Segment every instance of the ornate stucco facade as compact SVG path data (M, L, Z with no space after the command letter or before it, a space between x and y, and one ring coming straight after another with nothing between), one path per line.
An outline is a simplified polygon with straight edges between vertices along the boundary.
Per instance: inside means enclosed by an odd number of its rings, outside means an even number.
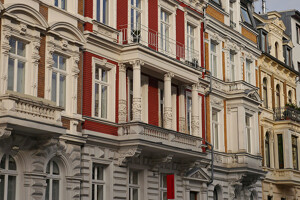
M280 12L270 12L264 15L254 15L257 22L260 35L259 45L263 53L258 61L259 73L259 80L260 94L263 101L260 117L261 150L264 156L263 163L263 169L268 172L263 183L263 199L299 199L299 173L298 162L299 152L299 135L300 131L299 118L300 114L298 110L292 107L292 104L296 105L296 77L300 75L293 67L289 59L292 60L291 52L293 44L289 36L284 33L286 28L281 18Z

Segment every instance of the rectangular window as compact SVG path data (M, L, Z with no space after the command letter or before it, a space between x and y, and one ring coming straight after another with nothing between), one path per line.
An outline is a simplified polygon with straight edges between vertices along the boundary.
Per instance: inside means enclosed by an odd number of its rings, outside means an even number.
M252 24L249 13L248 9L244 7L241 7L241 13L242 21L248 23L246 24L252 25Z
M211 42L211 66L210 65L211 72L214 77L217 77L217 49L216 51L217 47L216 44L213 42Z
M66 99L66 78L67 74L66 69L66 64L67 60L64 56L54 53L53 55L53 59L54 63L52 67L52 74L51 93L51 100L57 103L58 106L65 107Z
M7 89L21 93L25 93L25 81L26 51L26 44L23 42L12 37L9 42L10 46L11 47L9 52L8 67L8 79Z
M235 58L235 53L231 51L230 52L230 81L235 81L235 61L234 56Z
M192 124L191 126L192 121L191 123L192 119L192 98L189 94L189 96L187 96L187 103L186 101L187 107L187 119L188 133L191 134L192 134L192 129L191 131Z
M251 144L252 146L251 141L251 116L247 114L246 113L245 120L246 127L247 143L247 152L250 153L251 153Z
M298 25L296 25L296 32L297 30L296 34L297 38L297 43L300 44L300 26Z
M160 179L160 194L161 198L159 199L164 200L168 200L167 197L167 174L161 174Z
M268 49L267 42L267 34L263 33L261 33L261 49L263 52L267 52L267 47Z
M95 86L94 103L94 116L97 117L107 119L108 99L108 86L109 88L108 79L108 71L105 69L104 69L98 65L96 65L94 74L95 74L94 78L95 82Z
M166 53L170 52L169 51L169 31L170 27L169 20L169 13L163 10L161 10L160 25L161 23L161 50Z
M221 5L220 0L211 0L212 2L217 4L220 5Z
M293 164L293 168L296 170L298 170L298 153L297 142L298 138L297 137L293 135L292 138L292 152Z
M141 33L141 12L142 14L141 5L141 0L131 0L131 31L132 41L135 42L139 42Z
M212 137L214 149L218 150L219 148L219 112L215 110L212 110L212 131L213 135L212 133L213 139Z
M190 200L197 200L198 193L196 192L192 192L191 190L190 195Z
M105 166L96 164L93 164L92 173L92 200L104 200L105 194L104 195L105 187L105 178L104 176Z
M104 24L108 24L108 19L109 9L108 0L96 0L96 20Z
M192 25L188 24L187 25L187 60L191 62L193 62L194 57L195 59L195 54L194 47L195 39L194 35L195 29Z
M289 66L291 66L291 49L287 48L286 53L286 64Z
M283 169L284 167L284 159L283 144L283 139L282 134L278 134L277 136L278 148L278 157L279 169Z
M248 60L246 60L246 82L251 83L251 76L252 78L251 69L251 65L252 63Z
M130 170L129 175L129 200L139 200L139 187L140 189L139 182L139 173L138 171Z
M54 4L55 6L60 8L64 10L66 9L66 1L68 0L54 0Z

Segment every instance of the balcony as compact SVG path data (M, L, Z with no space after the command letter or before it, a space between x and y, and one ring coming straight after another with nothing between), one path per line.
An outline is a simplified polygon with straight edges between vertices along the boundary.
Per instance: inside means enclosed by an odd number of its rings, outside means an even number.
M284 108L275 108L274 115L274 120L277 121L289 120L297 122L300 122L300 111L296 109L290 107L286 107Z
M61 116L61 111L64 109L56 106L55 103L44 99L31 96L10 91L7 91L6 94L0 96L0 123L2 128L12 130L19 133L24 134L28 134L37 136L46 135L48 136L53 135L60 135L65 133L65 129L62 127ZM1 133L0 136L1 139Z
M176 59L189 66L195 68L199 68L200 55L199 51L198 51L193 48L189 48L185 47L185 45L178 42L149 28L145 26L141 25L134 26L130 24L121 26L120 30L121 32L120 43L124 45L133 45L138 44L153 50L171 58Z
M299 185L300 181L300 172L299 170L289 169L268 169L269 172L266 178L268 181L268 179L277 184L281 184L286 185L286 184L291 185Z

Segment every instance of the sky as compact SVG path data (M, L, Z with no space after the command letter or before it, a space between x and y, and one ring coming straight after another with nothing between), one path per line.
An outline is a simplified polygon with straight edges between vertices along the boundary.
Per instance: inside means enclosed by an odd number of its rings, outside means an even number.
M285 10L296 9L300 11L300 0L266 0L266 10L267 12L276 10L277 11L281 11ZM255 11L258 12L256 13L261 12L262 2L262 0L258 0L254 5L255 5Z

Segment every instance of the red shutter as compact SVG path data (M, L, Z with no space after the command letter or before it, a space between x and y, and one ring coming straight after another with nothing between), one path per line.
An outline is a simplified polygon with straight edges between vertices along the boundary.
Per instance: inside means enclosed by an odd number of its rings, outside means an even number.
M170 174L172 175L167 175L167 199L175 199L175 187L174 178L174 174Z

